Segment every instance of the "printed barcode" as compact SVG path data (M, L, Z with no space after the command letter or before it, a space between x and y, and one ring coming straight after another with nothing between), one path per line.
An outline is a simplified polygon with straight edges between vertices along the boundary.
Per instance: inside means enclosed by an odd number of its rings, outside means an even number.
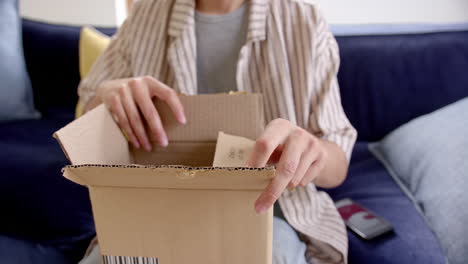
M159 262L158 258L144 257L138 257L118 256L103 256L103 264L159 264Z

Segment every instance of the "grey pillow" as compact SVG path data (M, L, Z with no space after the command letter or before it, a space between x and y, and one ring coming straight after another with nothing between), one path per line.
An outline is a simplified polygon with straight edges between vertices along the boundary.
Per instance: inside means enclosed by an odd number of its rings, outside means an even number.
M397 129L378 143L371 144L369 149L381 160L403 189L415 202L425 217L428 223L436 234L443 248L450 263L455 264L468 263L468 97L453 104L427 115L420 117Z
M39 116L33 105L33 101L31 83L28 75L26 69L23 51L22 39L21 22L18 12L18 5L17 0L1 0L0 3L0 121L7 121L19 119L34 118Z

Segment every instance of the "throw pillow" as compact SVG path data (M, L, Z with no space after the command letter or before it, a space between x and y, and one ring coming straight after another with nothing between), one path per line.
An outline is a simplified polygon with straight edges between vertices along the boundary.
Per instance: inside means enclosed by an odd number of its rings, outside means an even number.
M468 191L468 121L468 97L453 104L427 115L418 118L399 128L387 136L381 142L370 144L370 149L386 167L407 194L414 200L438 238L451 264L465 263L468 259L468 224Z
M23 51L22 38L22 26L21 19L18 13L18 4L17 0L2 0L0 3L0 92L0 121L6 121L35 118L39 116L33 105L33 99L31 82L27 73Z
M106 49L110 42L110 37L106 36L95 29L90 27L85 27L81 30L79 48L80 75L82 79L86 77L89 72L97 59L102 53ZM76 109L76 117L82 116L83 112L83 107L82 103L78 102Z

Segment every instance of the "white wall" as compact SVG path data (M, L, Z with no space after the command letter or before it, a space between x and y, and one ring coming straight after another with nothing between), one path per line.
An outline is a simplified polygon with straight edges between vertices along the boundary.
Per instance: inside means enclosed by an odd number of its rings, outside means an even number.
M400 23L468 23L468 0L311 0L320 4L330 24L377 24ZM59 23L75 24L79 25L88 24L99 26L111 26L120 25L125 18L126 14L125 0L20 0L21 12L25 17Z
M98 26L113 26L120 25L125 18L126 14L126 9L125 0L20 0L20 10L23 17L50 22L62 24L82 25L86 24Z
M468 0L312 0L320 5L330 24L374 24L403 23L468 23Z

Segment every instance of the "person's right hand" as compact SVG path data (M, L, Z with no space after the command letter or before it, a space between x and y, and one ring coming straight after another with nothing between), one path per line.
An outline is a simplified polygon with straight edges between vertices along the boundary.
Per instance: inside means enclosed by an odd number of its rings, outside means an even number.
M134 78L106 81L101 84L97 91L96 99L105 104L113 114L120 127L124 130L133 146L137 148L143 147L146 151L151 151L152 147L149 136L147 134L143 120L144 119L148 125L149 129L148 133L152 133L154 137L162 147L168 146L168 139L160 118L158 111L153 102L154 97L167 103L173 112L177 120L182 124L186 124L186 119L183 107L177 94L175 91L156 79L147 76Z

